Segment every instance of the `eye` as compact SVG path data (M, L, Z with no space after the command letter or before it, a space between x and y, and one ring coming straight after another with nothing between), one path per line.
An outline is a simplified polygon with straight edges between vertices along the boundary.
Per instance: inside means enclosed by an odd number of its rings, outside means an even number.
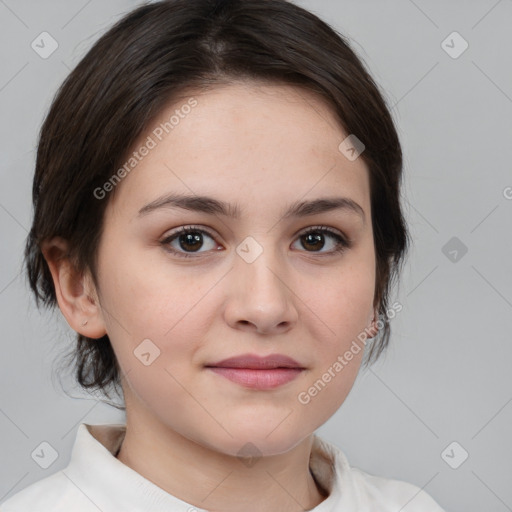
M194 257L202 252L207 252L219 247L214 240L213 235L204 229L192 226L184 226L179 229L161 241L161 245L165 246L165 250L179 257ZM351 246L351 242L340 233L325 226L315 226L309 228L300 234L298 241L300 241L303 248L313 248L305 252L310 252L324 254L335 254L340 253ZM207 246L205 251L200 251L204 246L204 241L205 237L211 240L209 249ZM322 250L326 245L332 249L323 252ZM325 242L326 237L331 239L330 244Z
M340 253L351 246L351 242L340 233L325 226L315 226L308 229L300 235L299 240L303 248L311 248L314 250L307 250L306 252L321 252L321 254L335 254ZM326 244L332 249L325 251L321 251L326 245L325 240L327 234L327 238L331 238L331 242Z
M204 235L213 241L213 235L203 229L197 228L193 226L184 226L160 242L162 245L166 246L166 250L180 257L194 257L194 253L198 253L200 247L202 247L204 243ZM211 250L216 247L215 241L209 245ZM173 242L177 242L178 249L172 246ZM182 252L182 249L192 252Z

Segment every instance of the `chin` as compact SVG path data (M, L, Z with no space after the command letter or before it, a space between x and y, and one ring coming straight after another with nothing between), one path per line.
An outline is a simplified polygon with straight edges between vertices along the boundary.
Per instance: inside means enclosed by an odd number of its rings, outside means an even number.
M278 426L272 433L272 429L264 429L259 425L254 424L249 426L237 425L237 428L227 428L233 437L229 437L227 434L216 439L209 439L207 443L203 443L211 449L227 455L241 457L256 457L278 455L289 451L306 438L310 433L298 428L291 430L289 425L288 427Z

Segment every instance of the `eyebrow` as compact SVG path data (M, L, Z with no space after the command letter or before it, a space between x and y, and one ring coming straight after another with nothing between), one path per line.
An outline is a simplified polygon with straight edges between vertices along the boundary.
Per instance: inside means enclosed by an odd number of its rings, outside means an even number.
M178 194L168 194L158 198L142 207L138 213L138 217L142 217L156 210L164 208L172 209L177 208L200 212L211 215L220 215L237 219L241 216L242 208L237 204L231 204L220 200L205 196L193 196ZM286 219L293 217L304 217L336 210L341 210L357 214L365 222L365 213L362 207L358 203L351 199L346 197L326 197L307 201L297 201L293 203L282 213L281 218Z

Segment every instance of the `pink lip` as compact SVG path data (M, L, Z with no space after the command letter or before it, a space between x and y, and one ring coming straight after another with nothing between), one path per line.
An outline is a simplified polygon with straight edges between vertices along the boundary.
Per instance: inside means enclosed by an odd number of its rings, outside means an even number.
M291 358L280 354L272 354L265 357L249 354L244 354L239 356L233 357L207 365L209 367L239 368L256 369L294 368L302 369L303 368L298 362Z
M286 356L279 354L270 355L266 357L261 357L249 354L239 356L226 359L206 366L214 372L234 382L249 388L258 389L273 389L291 381L297 377L304 369L298 362Z

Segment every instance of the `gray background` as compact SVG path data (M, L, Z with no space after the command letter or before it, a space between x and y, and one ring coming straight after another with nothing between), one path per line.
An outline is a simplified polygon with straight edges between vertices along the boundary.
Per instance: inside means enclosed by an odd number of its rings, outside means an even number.
M360 1L306 0L296 3L308 8L353 40L353 46L384 90L396 120L405 153L405 211L415 241L395 297L405 307L392 322L392 344L386 355L371 369L360 374L349 397L335 416L319 429L319 433L342 448L352 464L374 474L406 480L426 489L447 511L512 511L512 444L510 438L512 419L511 327L512 313L512 141L512 0L453 1L399 0ZM0 106L1 110L0 135L0 309L2 320L2 357L0 363L0 502L31 483L67 466L78 423L124 422L123 414L76 389L70 375L57 376L55 362L74 338L62 315L36 311L21 272L22 246L31 221L31 189L37 132L58 86L97 38L117 19L140 3L134 0L65 0L30 1L0 0ZM58 459L46 470L37 466L30 454L45 440L58 451ZM58 50L44 60L31 48L31 42L45 30L58 41ZM470 44L458 58L451 58L441 43L455 30ZM460 39L447 39L452 53L462 48ZM449 466L460 464L464 449L470 456L456 470ZM444 451L453 441L458 443L453 450ZM455 236L455 245L442 249Z

